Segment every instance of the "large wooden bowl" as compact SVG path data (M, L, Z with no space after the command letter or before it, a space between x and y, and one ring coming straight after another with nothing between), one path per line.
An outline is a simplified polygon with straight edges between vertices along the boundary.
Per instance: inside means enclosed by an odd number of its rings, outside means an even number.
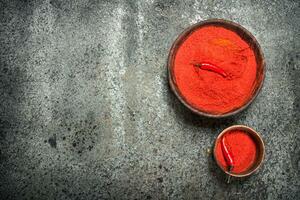
M259 44L255 38L250 32L240 25L236 23L222 19L210 19L195 24L189 27L180 34L173 44L170 50L168 58L168 64L169 82L172 90L181 102L188 108L195 113L203 116L216 118L220 118L230 116L238 113L245 109L245 108L251 104L258 94L262 87L265 75L265 60L261 48ZM249 44L255 55L257 64L257 71L255 84L252 91L251 96L244 104L239 107L232 110L226 113L219 114L211 113L199 109L190 104L180 92L177 85L174 75L174 62L176 54L178 49L187 37L192 33L199 28L207 25L220 26L224 27L235 32L244 40Z

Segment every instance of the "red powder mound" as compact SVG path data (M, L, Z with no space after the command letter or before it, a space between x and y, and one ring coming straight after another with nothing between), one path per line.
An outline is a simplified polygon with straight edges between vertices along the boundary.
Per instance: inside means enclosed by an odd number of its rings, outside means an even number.
M257 157L257 147L255 142L251 136L245 132L239 130L235 130L224 134L223 137L225 137L226 145L232 154L234 165L232 172L235 173L241 173L252 167ZM222 152L221 143L219 142L216 147L216 157L215 159L219 161L223 168L227 171L228 169L225 159Z
M247 42L242 39L237 33L223 27L210 25L198 29L189 35L177 50L174 62L174 75L179 91L189 104L198 109L215 114L223 114L231 111L245 104L251 96L256 77L257 65L254 53ZM208 63L222 69L228 76L225 77L215 72L208 70L204 70L192 64L194 63Z

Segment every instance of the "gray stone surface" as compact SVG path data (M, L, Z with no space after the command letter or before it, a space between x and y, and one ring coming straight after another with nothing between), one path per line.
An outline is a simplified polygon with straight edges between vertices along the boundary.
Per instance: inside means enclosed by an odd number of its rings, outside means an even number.
M239 1L170 1L160 0L136 1L52 0L48 1L12 0L0 0L0 101L0 199L276 199L300 199L300 157L299 106L300 102L299 61L299 34L300 30L299 1ZM191 24L209 18L225 18L240 23L254 34L260 43L265 54L267 65L265 84L259 96L247 110L236 116L220 120L207 119L194 115L183 106L170 91L167 80L166 61L169 48L178 34ZM249 125L261 133L266 145L266 156L264 164L257 174L242 180L235 180L229 185L224 183L224 175L217 167L210 153L215 138L222 129L233 124Z

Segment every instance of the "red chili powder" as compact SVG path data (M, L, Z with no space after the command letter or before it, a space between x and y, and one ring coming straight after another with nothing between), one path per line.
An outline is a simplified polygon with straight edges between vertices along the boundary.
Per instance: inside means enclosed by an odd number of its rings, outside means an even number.
M223 137L225 137L226 145L231 153L233 158L234 164L234 166L232 172L235 173L241 173L252 167L257 157L257 146L255 142L251 136L246 132L238 130L234 130L224 134ZM222 166L227 172L227 165L224 157L223 154L221 146L221 142L218 142L216 148L216 155L215 153L216 158Z
M185 39L176 52L174 63L174 75L179 91L189 104L200 110L216 114L223 114L233 110L245 104L251 96L256 77L257 65L254 53L249 44L241 38L238 34L233 31L220 26L209 25L196 30ZM212 71L208 69L201 69L200 64L210 67L210 65L215 66L220 69L221 73L217 71Z

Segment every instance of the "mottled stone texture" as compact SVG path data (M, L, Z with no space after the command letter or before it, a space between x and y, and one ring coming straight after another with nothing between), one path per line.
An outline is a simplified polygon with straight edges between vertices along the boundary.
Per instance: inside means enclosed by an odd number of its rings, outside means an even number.
M300 120L299 113L300 97L299 48L300 17L299 1L266 0L248 1L235 0L217 1L176 1L156 0L140 1L52 0L48 1L14 0L0 0L0 7L0 141L0 199L271 199L300 199ZM254 34L260 43L265 54L267 69L265 83L260 95L247 110L233 117L219 120L209 119L194 115L181 104L168 88L166 62L169 48L178 34L191 24L209 18L224 18L240 23ZM233 124L247 124L261 133L266 145L266 155L264 165L255 175L243 180L235 180L229 185L224 183L224 175L217 167L211 155L211 149L215 138L222 129Z

